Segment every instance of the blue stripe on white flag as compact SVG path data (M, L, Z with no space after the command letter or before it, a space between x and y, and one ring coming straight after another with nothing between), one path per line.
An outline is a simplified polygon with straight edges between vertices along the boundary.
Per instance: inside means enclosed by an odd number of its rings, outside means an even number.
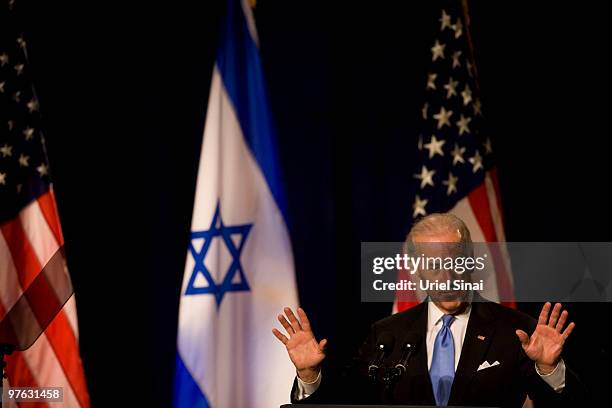
M246 18L243 12L240 0L228 0L226 17L222 25L220 39L220 46L217 51L217 64L226 90L233 104L246 141L259 164L278 207L287 222L286 205L281 182L274 128L258 48L250 33Z
M174 384L173 407L179 408L211 408L205 396L195 381L185 365L179 353L177 351Z

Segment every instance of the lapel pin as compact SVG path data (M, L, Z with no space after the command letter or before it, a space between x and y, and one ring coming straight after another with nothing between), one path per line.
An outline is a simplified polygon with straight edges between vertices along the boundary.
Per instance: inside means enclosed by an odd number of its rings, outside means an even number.
M478 339L483 341L484 339L485 341L485 336L479 335L477 337Z

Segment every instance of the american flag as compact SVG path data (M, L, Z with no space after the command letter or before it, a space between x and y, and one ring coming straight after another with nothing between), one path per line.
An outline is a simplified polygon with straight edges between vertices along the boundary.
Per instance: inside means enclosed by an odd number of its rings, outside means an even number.
M64 243L49 173L49 168L41 126L41 117L29 70L26 39L19 28L15 1L4 1L0 8L0 322L11 310L11 316L20 297L41 280L43 268L63 254L62 248ZM59 312L32 346L25 351L12 353L7 359L8 386L49 387L63 387L63 407L89 407L89 397L79 351L77 317L74 297L71 290L66 297L70 296ZM40 307L41 298L26 298L35 314ZM51 275L44 279L57 293L66 288L58 288ZM46 403L38 403L33 406L51 406ZM12 322L17 327L25 322Z
M425 99L420 114L421 132L418 138L419 160L415 168L412 190L414 195L411 211L413 221L428 214L436 212L450 212L460 217L469 227L474 242L505 242L501 205L491 138L484 127L482 108L479 96L475 65L472 56L468 25L466 21L467 11L461 0L439 0L440 8L435 37L430 49L430 62L425 85ZM484 285L488 290L483 294L493 300L513 304L513 286L508 255L503 245L490 245L495 271L495 280ZM418 300L413 292L404 292L394 306L394 310L401 311L416 304ZM398 279L407 279L405 275Z

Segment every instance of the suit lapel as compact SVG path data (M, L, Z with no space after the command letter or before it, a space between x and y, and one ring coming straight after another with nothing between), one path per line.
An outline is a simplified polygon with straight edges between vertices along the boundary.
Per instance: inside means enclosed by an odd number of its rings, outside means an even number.
M426 339L428 316L428 302L427 300L416 306L421 309L412 322L406 322L402 330L413 332L419 336L420 341L408 365L408 371L406 376L402 380L405 384L405 388L400 384L396 388L395 401L412 401L415 403L426 405L434 405L435 403L432 387L427 364L427 352Z
M460 358L455 375L449 401L449 405L455 405L461 402L462 396L470 382L476 373L478 366L482 361L493 337L495 328L493 317L486 302L481 299L479 299L472 304L472 308L463 344Z
M425 373L423 381L425 384L424 391L424 403L435 404L435 398L433 393L433 389L428 368L428 362L426 337L428 326L428 300L424 301L424 306L418 324L419 324L418 328L423 335L421 339L421 343L419 346L419 351L417 355L417 365L419 373Z

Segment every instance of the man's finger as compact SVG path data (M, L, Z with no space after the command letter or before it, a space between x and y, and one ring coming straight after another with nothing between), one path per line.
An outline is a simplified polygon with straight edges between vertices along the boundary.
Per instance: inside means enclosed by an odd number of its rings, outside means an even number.
M286 345L289 340L289 339L278 330L275 327L274 329L273 327L272 332L276 338L284 344Z
M575 326L575 322L571 322L563 332L562 335L564 339L567 339L573 330Z
M296 310L300 319L302 328L306 331L310 331L311 330L311 326L308 318L304 310L301 307Z
M293 334L295 334L295 331L291 325L287 320L284 315L280 314L278 315L278 319L282 326L284 327L290 337Z
M300 323L290 308L286 307L284 310L289 320L289 321L296 332L302 330L302 325L301 327Z
M550 318L548 322L548 326L552 328L555 328L558 319L561 311L562 306L560 303L556 303L550 315Z
M516 333L521 343L524 348L528 346L530 341L529 336L527 333L522 330L516 330Z
M567 316L568 318L568 314L567 310L564 310L561 314L561 315L556 325L555 330L560 334L566 322Z
M324 350L325 347L327 343L327 339L322 339L319 343L319 345L318 343L320 349L323 350Z
M541 324L546 325L548 320L548 315L550 310L551 304L550 302L546 302L543 307L539 316L538 320L538 324Z

